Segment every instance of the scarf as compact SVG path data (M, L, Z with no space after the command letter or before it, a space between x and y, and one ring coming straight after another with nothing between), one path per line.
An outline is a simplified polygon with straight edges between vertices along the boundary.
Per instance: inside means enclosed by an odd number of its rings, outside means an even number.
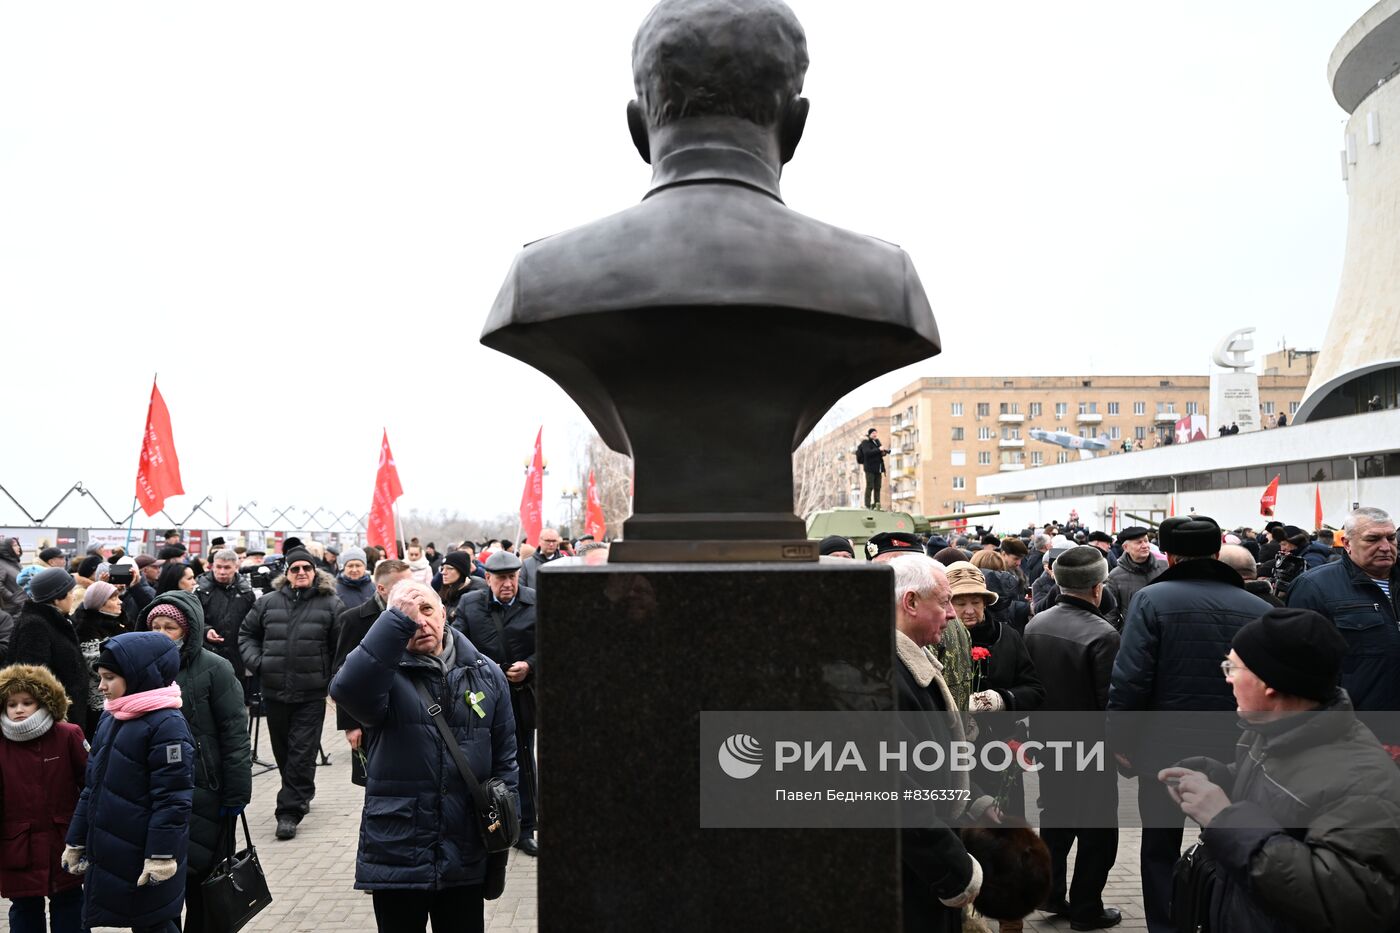
M182 705L182 695L177 683L165 687L129 694L115 700L109 699L105 701L104 707L115 719L123 721L138 718L150 712L162 709L180 709Z
M0 716L0 729L6 739L16 742L24 742L39 738L50 730L54 722L53 716L48 709L40 707L36 712L23 721L17 722L12 720L7 716Z

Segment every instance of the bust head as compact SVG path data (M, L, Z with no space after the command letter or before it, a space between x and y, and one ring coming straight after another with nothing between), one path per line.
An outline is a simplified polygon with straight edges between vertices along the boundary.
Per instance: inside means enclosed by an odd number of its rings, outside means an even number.
M663 0L646 16L633 43L633 72L637 99L628 104L628 121L634 142L645 161L652 163L658 130L707 117L714 127L746 123L771 133L779 162L789 161L802 135L808 104L800 95L808 63L804 30L789 7L779 0Z

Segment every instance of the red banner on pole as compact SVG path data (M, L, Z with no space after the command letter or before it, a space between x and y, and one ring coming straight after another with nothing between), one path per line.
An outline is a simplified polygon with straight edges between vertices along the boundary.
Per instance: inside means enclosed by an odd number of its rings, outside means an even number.
M594 539L600 541L604 540L607 528L603 509L595 481L594 473L590 470L587 492L587 503L584 528L585 534L592 535Z
M542 526L542 512L544 461L542 453L542 426L536 438L532 460L528 468L520 506L520 521L522 542L537 546Z
M1273 517L1275 513L1274 510L1276 506L1280 476L1276 475L1266 489L1261 497L1260 504L1260 512L1263 517Z
M394 529L394 502L404 494L385 430L382 440L373 500L367 524L366 543L372 546L384 547L386 559L398 559Z
M1321 530L1323 526L1323 520L1324 516L1322 502L1320 492L1320 485L1315 485L1315 501L1314 530Z
M154 380L136 481L136 496L146 515L153 516L162 509L167 498L184 494L169 412Z

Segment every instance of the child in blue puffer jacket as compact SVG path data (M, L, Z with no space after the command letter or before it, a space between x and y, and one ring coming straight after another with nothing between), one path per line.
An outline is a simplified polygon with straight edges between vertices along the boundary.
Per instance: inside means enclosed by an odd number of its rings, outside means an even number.
M111 637L95 663L105 701L88 764L86 784L73 817L62 861L66 871L84 875L84 924L88 927L112 926L129 928L139 933L178 933L185 892L186 857L194 780L193 739L181 709L181 694L175 682L179 669L179 651L174 642L159 632L134 632Z

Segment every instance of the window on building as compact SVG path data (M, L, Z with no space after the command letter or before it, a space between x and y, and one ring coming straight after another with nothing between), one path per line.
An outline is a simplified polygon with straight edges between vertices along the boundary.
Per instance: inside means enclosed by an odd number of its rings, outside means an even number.
M958 475L952 476L952 488L956 490L966 489L965 477Z
M1119 414L1119 402L1107 402L1107 414L1112 416Z
M1146 403L1141 401L1133 402L1133 415L1146 415Z
M1040 451L1033 451L1031 454L1031 464L1034 466L1041 466L1043 463L1043 453Z
M1296 414L1296 413L1300 406L1300 402L1296 401L1291 401L1289 404L1289 411L1290 415Z
M964 427L952 427L951 439L954 441L964 441Z
M1119 426L1114 426L1109 429L1109 435L1111 440L1121 440L1121 430Z
M959 417L963 416L963 403L957 402L953 402L951 405L951 415L954 417Z
M1147 430L1144 426L1138 426L1134 428L1134 439L1139 442L1145 441Z
M1080 414L1093 414L1097 413L1097 402L1078 402L1078 409Z
M988 417L990 413L990 403L982 402L984 403L977 403L976 408L976 417Z
M1010 451L1001 453L1001 463L1004 465L1022 465L1024 460L1024 456L1022 452L1018 451Z
M992 463L991 452L986 450L978 452L978 465L989 465Z
M1156 403L1156 409L1158 413L1176 413L1175 402L1159 402Z
M966 454L964 450L951 450L951 465L956 466L961 466L965 465L966 459Z
M1198 413L1198 403L1194 401L1186 402L1186 415L1194 415Z
M978 435L978 439L984 441L993 439L994 435L992 428L987 426L979 427Z
M1061 451L1057 453L1056 462L1060 464L1067 463L1069 459L1068 451Z
M1021 439L1021 432L1019 428L1006 427L1002 429L1001 434L1002 438L1009 440Z
M1067 403L1061 402L1055 403L1055 407L1054 411L1056 419L1062 419L1067 413Z
M1029 415L1032 417L1040 417L1042 414L1042 403L1038 402L1033 402L1029 404Z
M952 508L954 512L959 513L967 511L965 501L961 500L955 500L953 503Z
M1275 415L1275 403L1272 401L1266 401L1264 404L1264 414L1269 415Z

